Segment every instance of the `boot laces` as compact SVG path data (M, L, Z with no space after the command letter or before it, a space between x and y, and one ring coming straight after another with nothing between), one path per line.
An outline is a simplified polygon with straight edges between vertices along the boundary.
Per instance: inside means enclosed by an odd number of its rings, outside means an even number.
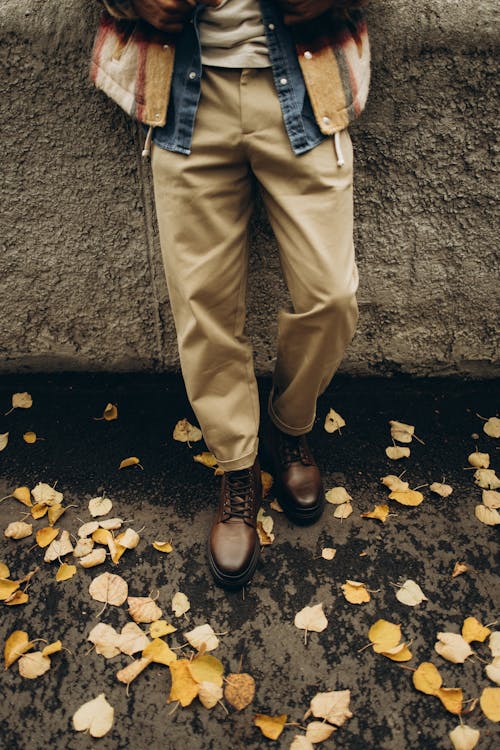
M280 447L284 465L288 465L295 462L300 462L305 465L312 465L312 460L304 441L298 436L289 435L285 433L280 433Z
M224 501L222 522L226 522L232 518L236 518L242 520L249 525L254 526L252 511L254 495L252 471L248 469L226 472L226 489Z

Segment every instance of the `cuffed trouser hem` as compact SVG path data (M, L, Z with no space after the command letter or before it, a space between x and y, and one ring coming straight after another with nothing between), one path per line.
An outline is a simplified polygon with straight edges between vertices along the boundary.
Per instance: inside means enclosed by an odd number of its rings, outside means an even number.
M249 468L254 464L258 451L258 441L257 439L255 447L251 452L239 458L230 460L220 460L216 457L218 465L225 471L232 471Z
M297 436L305 434L312 430L314 423L314 418L308 425L299 428L291 426L281 420L274 410L272 401L273 393L272 390L268 401L268 413L269 417L273 423L278 429L287 434Z

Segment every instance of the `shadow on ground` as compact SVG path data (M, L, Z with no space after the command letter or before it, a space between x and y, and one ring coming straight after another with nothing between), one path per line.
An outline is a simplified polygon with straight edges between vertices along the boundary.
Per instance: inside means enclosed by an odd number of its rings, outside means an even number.
M216 502L218 479L191 458L201 448L172 441L172 429L179 418L192 417L180 379L168 376L62 374L5 376L0 386L0 412L8 412L12 392L29 390L34 406L0 417L0 434L9 431L9 443L0 456L0 496L8 495L17 485L56 484L70 508L57 524L75 534L81 520L89 520L88 499L104 493L115 502L111 515L131 520L129 526L141 531L141 543L118 562L78 572L71 580L58 584L54 578L58 563L46 564L33 536L16 542L1 536L0 560L8 564L14 579L41 565L28 590L30 598L26 605L1 609L0 642L17 628L52 641L60 638L69 651L53 656L51 670L35 681L21 679L16 664L2 675L0 745L10 750L81 749L96 743L99 748L214 750L288 748L297 729L287 726L277 743L264 739L251 721L254 713L287 714L290 722L300 722L312 696L318 691L350 688L353 717L320 747L354 750L430 750L452 747L446 733L459 723L435 698L414 691L410 672L369 649L363 651L370 625L381 617L401 624L404 638L412 641L412 667L429 660L439 666L447 687L463 687L465 700L476 698L489 682L480 661L470 657L463 666L446 662L433 651L437 631L459 630L465 617L474 614L483 624L493 621L499 612L497 528L485 526L475 519L474 508L482 496L467 467L467 457L476 447L491 454L493 468L498 458L496 443L483 432L481 418L497 413L497 383L476 381L338 378L320 401L311 444L324 473L325 487L344 485L354 498L354 514L342 522L333 517L333 506L328 506L321 522L308 529L297 528L273 510L275 542L263 549L261 564L245 597L214 588L205 558L206 537ZM229 673L240 667L254 676L257 687L253 704L240 713L218 706L209 712L197 703L173 711L166 701L170 688L168 668L153 664L126 690L114 676L130 659L124 655L109 660L88 650L87 636L101 607L87 595L90 580L104 570L116 571L128 581L130 595L145 596L156 588L165 617L180 629L167 640L174 646L184 642L181 632L208 621L223 636L216 654ZM359 516L387 498L379 477L404 470L411 487L444 480L455 488L446 500L424 489L425 501L415 509L393 504L385 525ZM114 728L100 741L73 732L71 718L77 707L103 691L116 710ZM388 419L412 423L424 444L412 441L410 458L393 462L383 452L390 443ZM293 624L295 613L306 605L322 602L330 624L324 632L311 634L305 647L303 635ZM412 609L396 601L393 582L415 578L430 600ZM481 731L480 750L497 748L496 727L477 707L464 720ZM356 607L344 599L340 586L347 579L362 581L374 592L370 602ZM23 516L24 507L11 498L0 504L1 529ZM328 435L322 421L332 405L348 422L341 434ZM178 589L188 595L192 609L182 618L174 618L169 601ZM125 607L108 607L100 619L119 628L129 620ZM118 421L97 421L108 401L119 405ZM175 551L165 556L151 548L154 539L171 539ZM121 459L138 455L142 466L118 470ZM467 562L470 571L452 580L451 574L456 561ZM21 439L27 429L44 438L29 446ZM338 549L333 562L319 557L324 546ZM270 383L260 383L263 405ZM47 524L42 518L33 522L34 530ZM488 659L486 643L477 649Z

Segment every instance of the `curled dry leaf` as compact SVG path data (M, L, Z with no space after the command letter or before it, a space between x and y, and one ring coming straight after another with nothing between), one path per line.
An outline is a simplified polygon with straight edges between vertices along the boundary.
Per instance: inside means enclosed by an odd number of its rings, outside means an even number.
M335 518L344 519L348 518L352 514L353 510L353 505L349 502L347 503L343 503L342 505L338 505L335 509L334 514L333 514Z
M99 527L108 530L117 530L122 527L123 521L121 518L116 517L116 518L105 519L98 522Z
M314 747L311 741L306 735L295 735L291 744L289 750L314 750ZM333 731L332 727L329 728Z
M469 617L464 620L462 628L462 635L464 639L468 643L475 641L484 642L491 633L490 629L480 624L478 620L474 617Z
M319 743L328 739L335 730L334 726L324 722L312 721L307 725L306 732L306 738L312 743Z
M472 466L476 468L489 468L490 462L490 457L488 453L482 453L476 450L468 456L468 463Z
M117 575L106 572L96 577L91 583L89 587L89 593L91 597L97 601L117 606L119 606L126 601L128 594L128 585L124 579Z
M217 460L214 455L210 452L205 451L199 454L192 456L194 461L203 465L208 468L217 468Z
M101 564L105 562L106 558L106 552L104 548L97 548L79 559L81 567L88 568L94 567Z
M321 555L323 559L330 560L334 559L334 558L336 554L336 549L334 548L323 548L321 552Z
M452 743L455 750L473 750L476 746L480 737L480 732L464 724L460 724L453 730L448 733L449 738Z
M296 614L294 620L294 625L298 628L308 631L321 632L327 628L328 621L323 611L323 603L318 603L320 604L305 607Z
M22 655L33 648L33 643L29 640L27 632L19 630L14 630L6 640L4 648L4 659L5 669L7 669Z
M31 491L32 494L37 504L42 504L48 506L59 504L62 504L63 498L63 493L58 491L53 487L46 483L39 482Z
M28 595L22 591L18 590L11 594L5 601L6 606L15 606L27 603L29 599Z
M331 408L325 418L324 427L325 431L331 434L338 430L340 431L342 427L346 425L346 423L342 416L333 409Z
M158 605L149 597L128 597L127 602L129 606L128 612L136 623L151 623L159 619L162 615L162 611Z
M419 604L423 601L428 601L428 599L423 592L419 585L414 581L409 579L396 591L396 597L400 602L409 606L415 606Z
M113 504L111 500L103 496L95 497L90 500L88 506L89 511L93 517L97 517L105 515L111 511Z
M223 695L222 687L210 682L204 681L199 684L198 697L203 706L208 709L212 708L222 699Z
M480 707L487 718L495 722L500 722L500 688L486 687L483 691L480 698Z
M483 505L489 508L494 510L500 508L500 492L493 490L482 490L482 501Z
M403 491L409 489L409 485L408 482L402 480L397 476L392 474L384 476L379 480L392 491Z
M337 486L325 492L325 497L327 501L332 504L338 505L352 501L352 498L345 488L341 486Z
M481 522L486 525L493 526L500 524L500 514L498 510L489 508L483 505L475 505L475 515L477 519Z
M126 458L121 461L119 465L119 469L120 469L135 465L139 465L142 469L143 468L140 464L140 462L139 458L135 456L131 456Z
M48 508L47 514L48 520L50 525L53 526L56 521L64 514L66 508L59 504L54 504Z
M414 434L415 427L395 420L389 420L391 437L399 442L410 443Z
M463 574L469 570L469 566L466 564L462 562L456 562L451 577L454 578L462 574Z
M45 562L52 562L64 556L73 552L73 546L71 542L69 533L67 530L63 530L59 539L54 539L48 547L43 558Z
M107 701L103 692L98 697L84 704L77 710L73 716L73 726L76 731L88 731L91 736L96 738L104 736L112 727L114 718L114 709Z
M342 726L346 720L352 717L352 713L349 709L350 697L350 690L338 690L340 691L319 692L311 700L309 709L306 713L304 718L308 718L311 714L316 718L322 718L331 724L338 726Z
M490 417L483 425L483 431L489 436L495 438L500 438L500 418L496 417Z
M246 707L253 701L255 693L255 682L253 677L247 673L234 673L227 676L224 691L224 696L228 703L234 707L238 711L242 710Z
M389 507L385 504L380 505L375 505L372 511L363 513L361 515L362 518L366 518L378 520L385 524L385 522L389 513Z
M348 580L341 587L347 601L353 604L361 604L370 601L370 595L364 583L356 581Z
M39 503L32 506L30 511L33 518L38 519L44 516L48 513L49 507L55 507L53 506L49 506L43 503Z
M185 659L180 659L169 665L172 680L170 693L166 703L178 700L183 707L188 706L198 694L199 688L199 683L193 677L191 673L189 661Z
M387 457L393 460L397 460L401 458L410 457L410 448L406 447L398 446L388 446L385 450Z
M0 601L4 601L8 599L19 587L19 582L10 580L4 578L0 578Z
M118 419L118 412L117 405L108 402L103 412L103 420L110 421Z
M384 656L395 662L402 662L411 660L413 658L411 653L408 647L405 643L402 643L386 651L381 652L383 656Z
M18 663L20 675L24 678L30 679L34 679L40 676L49 670L51 665L50 658L40 652L34 652L32 653L28 653L21 656Z
M178 421L173 432L173 439L180 442L185 442L187 443L200 441L203 437L200 429L190 424L188 420L184 418L184 419Z
M266 515L263 508L261 507L258 512L256 522L257 520L256 527L260 542L263 546L272 544L275 538L273 531L274 523L274 519L270 516Z
M16 540L24 538L31 535L33 529L32 525L22 521L10 522L4 532L4 536L8 538L16 539Z
M204 624L196 627L192 630L184 633L184 636L191 646L199 651L204 644L204 651L210 651L216 649L220 643L212 628L209 624Z
M424 499L424 497L422 493L416 490L412 490L408 489L403 491L393 491L389 494L388 498L394 500L399 503L406 506L417 506L421 504Z
M124 668L120 670L116 673L116 678L124 684L128 685L151 663L152 659L149 657L142 657L133 661Z
M134 529L129 528L122 532L121 534L117 535L115 541L121 546L127 549L134 549L138 544L140 540L140 536Z
M274 510L279 513L283 513L283 509L279 503L276 499L274 499L269 503L270 508Z
M436 482L433 482L429 487L430 491L434 492L442 497L446 497L450 495L453 491L453 489L450 485Z
M274 481L272 475L268 472L262 470L261 473L262 495L263 499L267 497L272 486Z
M461 635L455 633L443 632L437 634L438 641L434 644L435 651L445 659L454 663L464 663L465 659L474 653L468 644Z
M277 716L272 716L261 714L256 714L253 719L253 722L255 726L259 727L263 735L269 739L276 741L282 732L288 716L285 714Z
M176 617L179 617L186 613L190 608L190 604L189 600L185 594L181 592L177 592L172 599L172 609Z
M495 471L491 469L484 469L478 468L474 473L474 480L476 485L484 489L488 489L495 490L500 488L500 480L496 475Z
M92 533L92 539L95 543L104 545L109 546L113 541L113 536L110 531L99 527L99 528Z
M155 541L152 546L158 551L165 553L169 553L173 551L173 548L170 542L166 541Z

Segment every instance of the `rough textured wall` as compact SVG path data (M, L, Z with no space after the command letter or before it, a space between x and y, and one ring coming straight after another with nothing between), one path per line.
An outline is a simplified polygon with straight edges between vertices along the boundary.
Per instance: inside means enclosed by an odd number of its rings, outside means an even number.
M3 0L0 6L0 108L2 143L0 295L3 303L0 324L0 370L163 370L177 367L178 360L154 218L149 163L140 161L140 129L88 82L88 62L98 11L96 5L75 0ZM494 208L494 158L496 119L493 97L494 66L494 0L424 0L417 5L406 0L373 1L369 14L373 60L372 87L367 110L351 130L356 156L356 245L361 278L358 296L361 314L358 330L340 369L354 373L455 373L489 376L497 359ZM269 373L274 359L276 310L287 301L275 245L260 207L254 220L249 299L249 330L255 342L257 371Z

